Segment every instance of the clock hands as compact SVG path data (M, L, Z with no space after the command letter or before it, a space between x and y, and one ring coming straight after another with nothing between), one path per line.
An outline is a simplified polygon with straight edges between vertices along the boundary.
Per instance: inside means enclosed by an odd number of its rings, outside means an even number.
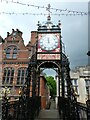
M50 43L49 38L48 39L48 43Z

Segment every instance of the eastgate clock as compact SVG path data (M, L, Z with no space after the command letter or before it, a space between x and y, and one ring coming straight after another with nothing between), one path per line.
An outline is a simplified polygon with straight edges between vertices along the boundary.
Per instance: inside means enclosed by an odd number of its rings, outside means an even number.
M53 34L45 34L47 35L43 35L39 41L40 48L43 50L51 51L54 50L58 47L58 38Z

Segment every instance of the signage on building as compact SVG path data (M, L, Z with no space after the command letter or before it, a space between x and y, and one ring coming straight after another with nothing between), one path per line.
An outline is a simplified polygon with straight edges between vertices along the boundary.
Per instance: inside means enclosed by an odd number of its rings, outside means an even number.
M38 54L37 57L38 60L60 60L60 54Z

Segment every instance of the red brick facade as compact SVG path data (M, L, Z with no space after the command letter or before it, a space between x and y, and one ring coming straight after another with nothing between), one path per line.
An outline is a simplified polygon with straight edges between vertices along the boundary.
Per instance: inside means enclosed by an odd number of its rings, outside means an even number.
M35 31L31 32L31 42L30 40L27 46L24 45L24 41L22 37L22 32L17 29L16 30L12 29L12 33L7 32L7 36L4 40L4 43L0 44L0 69L1 67L0 72L0 76L2 76L2 87L4 88L6 86L10 88L10 92L9 96L15 96L13 97L18 98L19 94L20 87L22 87L25 81L25 73L28 65L29 59L31 52L31 45L32 47L35 43L37 38L37 32ZM40 77L40 92L42 104L42 108L45 108L46 106L46 92L47 90L45 86L46 86L46 81L44 77ZM10 78L8 77L9 75L10 77Z

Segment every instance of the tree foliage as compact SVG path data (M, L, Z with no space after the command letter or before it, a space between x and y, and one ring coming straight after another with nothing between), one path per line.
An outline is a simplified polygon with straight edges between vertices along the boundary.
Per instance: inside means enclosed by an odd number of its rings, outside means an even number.
M48 85L50 90L50 94L52 97L56 95L56 80L55 82L54 77L50 76L46 76L47 84Z

